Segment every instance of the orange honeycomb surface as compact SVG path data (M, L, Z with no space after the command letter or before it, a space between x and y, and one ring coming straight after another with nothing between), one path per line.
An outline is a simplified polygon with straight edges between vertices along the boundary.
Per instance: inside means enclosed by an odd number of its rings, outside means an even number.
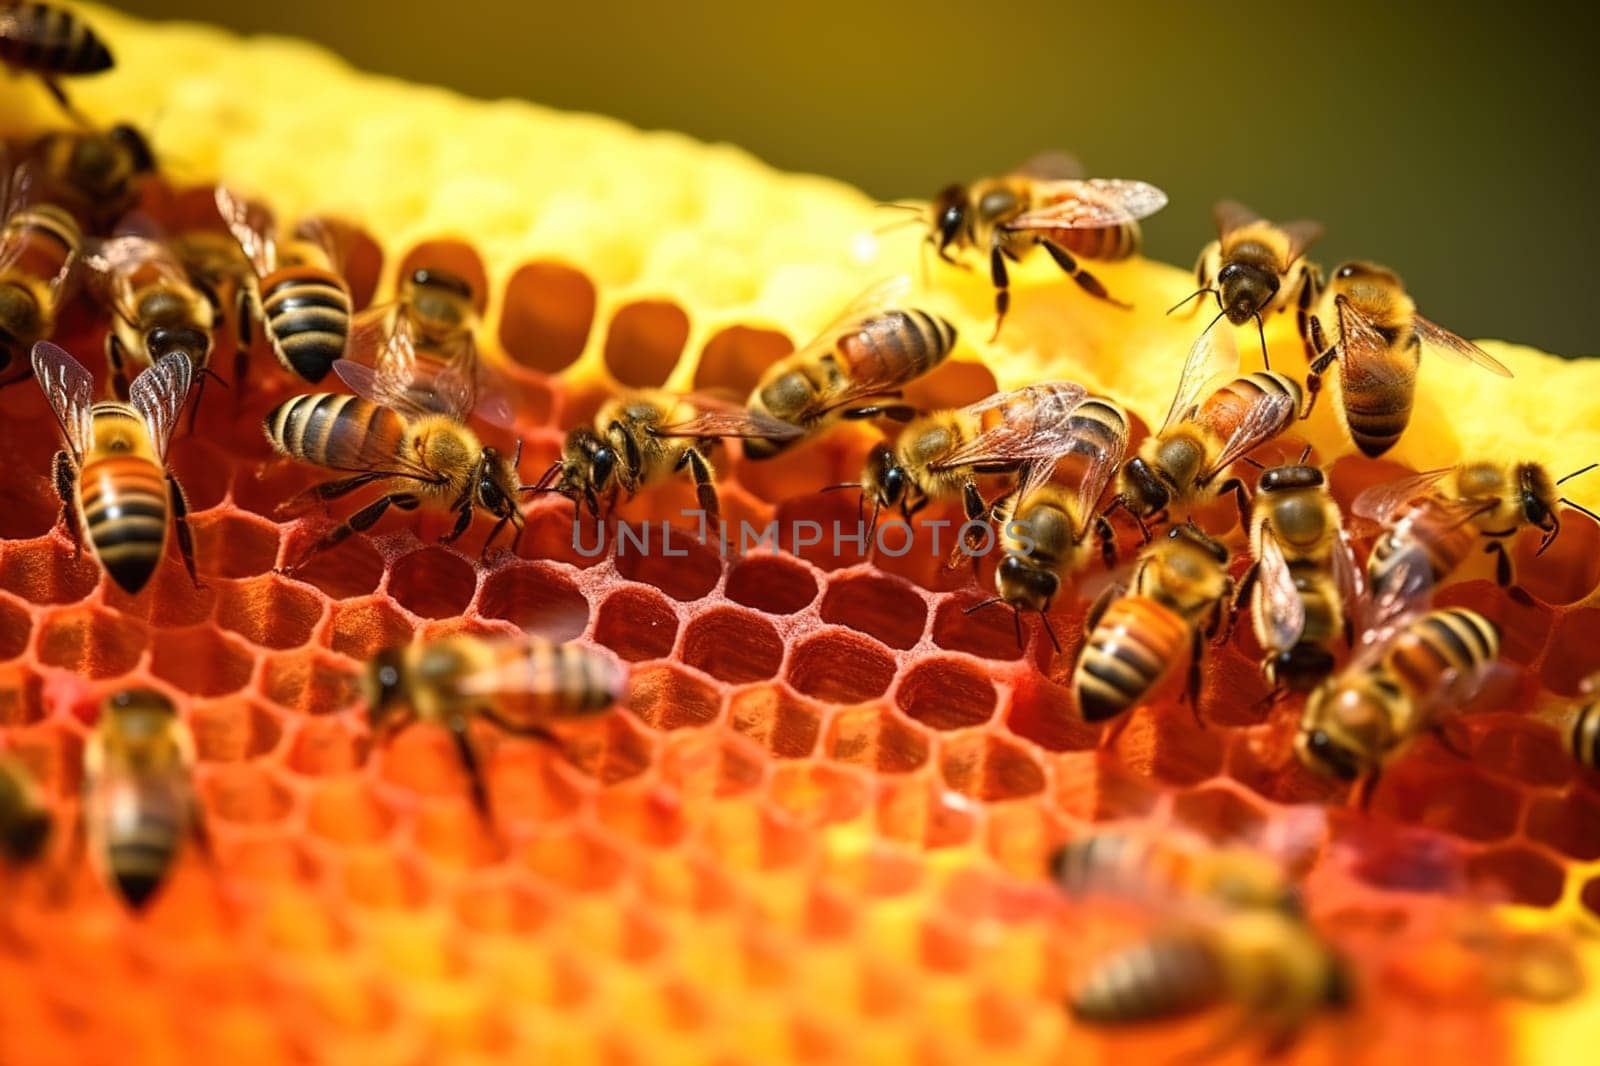
M316 537L326 517L279 523L275 508L319 475L270 455L259 422L294 387L258 349L247 380L210 393L172 457L193 506L202 591L170 557L141 596L127 597L72 551L46 476L57 433L37 388L0 393L0 745L22 757L54 799L62 831L43 869L7 878L0 916L0 1062L235 1061L888 1062L1164 1061L1206 1042L1219 1017L1105 1033L1072 1024L1061 1004L1086 962L1117 939L1117 919L1060 900L1043 873L1051 850L1094 822L1176 824L1285 855L1303 875L1311 918L1353 962L1358 1000L1348 1015L1311 1025L1291 1053L1297 1061L1554 1061L1600 1036L1600 991L1551 1007L1499 996L1490 961L1457 932L1488 909L1511 927L1600 926L1600 785L1573 766L1537 709L1573 694L1596 659L1600 529L1573 514L1549 554L1522 539L1514 555L1534 606L1517 606L1480 576L1441 593L1500 622L1515 677L1465 720L1469 761L1421 741L1387 775L1369 814L1345 809L1340 789L1301 770L1287 747L1295 707L1268 708L1248 625L1207 663L1202 728L1172 703L1140 709L1111 756L1067 694L1086 602L1067 596L1053 617L1061 655L1033 631L1019 649L1008 611L962 612L989 592L989 573L943 570L924 530L899 558L786 543L725 559L680 529L663 553L659 523L693 504L686 484L648 492L622 512L657 538L653 552L595 553L592 524L574 544L570 504L537 498L520 549L477 561L484 520L454 547L435 543L449 517L391 516L290 579L275 573ZM528 480L619 385L743 389L869 280L916 263L916 234L874 238L871 204L840 185L774 174L736 152L514 104L479 104L351 73L308 46L141 24L90 8L118 54L119 71L73 87L90 116L148 123L178 188L152 190L144 209L172 226L206 224L206 182L219 178L271 201L285 218L324 211L361 228L352 285L382 300L399 272L426 261L467 272L488 295L482 340L517 409ZM632 665L627 705L593 723L562 728L562 749L481 733L499 833L479 823L447 737L418 726L373 751L352 676L376 650L439 633L515 634L598 642ZM1095 305L1043 263L1019 271L1007 334L991 344L984 280L943 271L922 302L959 322L963 338L951 362L910 392L921 406L956 405L1042 376L1069 376L1120 398L1145 422L1161 416L1196 322L1160 314L1190 286L1184 271L1136 261L1102 272L1135 314ZM211 857L192 849L144 915L129 915L90 873L72 829L83 744L104 695L136 683L170 693L195 733ZM1425 362L1417 422L1388 463L1338 458L1332 480L1341 502L1383 477L1513 448L1562 472L1600 455L1600 369L1491 344L1519 376L1510 384ZM851 426L768 464L719 457L723 510L731 520L855 522L855 497L817 489L857 475L873 431ZM10 136L54 121L41 93L21 82L3 84ZM75 306L56 339L97 367L102 326ZM1347 453L1326 401L1306 431L1324 462ZM1270 329L1278 367L1298 366L1291 325Z

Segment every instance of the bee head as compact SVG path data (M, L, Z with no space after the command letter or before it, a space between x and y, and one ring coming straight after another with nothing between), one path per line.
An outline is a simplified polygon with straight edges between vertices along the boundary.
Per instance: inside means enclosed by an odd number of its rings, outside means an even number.
M1046 612L1059 590L1061 580L1054 572L1040 567L1021 555L1007 555L998 565L996 572L996 584L1003 600L1018 610Z
M146 137L135 127L126 123L119 123L108 130L108 136L112 143L120 147L133 173L138 174L153 173L156 169L156 162L153 151Z
M19 865L30 862L42 853L49 838L52 827L50 815L44 809L34 809L16 813L7 819L0 833L0 857L10 864Z
M1264 668L1267 679L1274 686L1281 685L1294 692L1309 692L1330 675L1335 667L1335 660L1331 652L1324 648L1311 644L1297 644L1268 657Z
M1186 523L1169 529L1168 536L1171 540L1188 544L1204 551L1222 565L1226 566L1229 560L1227 549L1216 540L1191 523Z
M1125 463L1123 473L1125 487L1124 498L1129 510L1139 517L1148 517L1159 513L1168 506L1170 499L1169 490L1154 469L1144 458L1136 456Z
M152 362L170 353L181 352L189 356L192 363L199 363L208 355L211 345L211 338L206 332L190 327L156 327L146 332L145 345Z
M435 289L466 300L474 299L471 285L463 278L452 272L436 268L420 267L413 271L410 279L412 286L421 289Z
M513 464L495 448L485 446L473 475L472 493L476 505L499 519L514 519L520 515L515 500L519 481Z
M1258 315L1277 295L1281 283L1277 273L1250 263L1230 262L1218 272L1217 281L1221 306L1229 321L1236 326L1241 325Z
M891 448L881 443L872 448L867 457L862 476L862 487L864 492L878 507L887 508L898 506L904 498L909 480L905 469L900 465Z
M1550 540L1559 530L1559 520L1557 513L1559 495L1554 482L1543 466L1536 463L1521 463L1516 468L1516 480L1519 497L1518 503L1527 523L1545 532Z
M968 191L962 184L952 184L941 190L931 204L932 227L929 238L941 252L960 241L968 226Z
M1314 771L1346 781L1353 781L1360 776L1363 769L1363 761L1357 753L1340 743L1328 732L1320 728L1301 729L1296 738L1295 749L1303 764Z
M1258 484L1259 491L1270 493L1320 487L1325 483L1325 476L1319 467L1297 464L1276 467L1269 469L1262 474Z

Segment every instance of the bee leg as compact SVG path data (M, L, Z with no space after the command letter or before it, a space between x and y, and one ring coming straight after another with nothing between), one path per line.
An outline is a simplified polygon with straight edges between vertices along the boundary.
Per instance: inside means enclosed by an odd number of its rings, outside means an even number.
M999 240L998 228L991 240L990 255L990 266L991 280L995 289L996 325L993 333L990 338L990 344L997 340L1010 306L1009 278L1002 247Z
M128 395L129 378L127 373L125 350L114 329L108 331L105 342L107 359L112 371L113 387L118 398L125 401Z
M1495 571L1496 583L1502 588L1508 588L1512 582L1512 566L1510 558L1502 542L1498 540L1491 540L1484 548L1485 554L1491 554L1495 556Z
M236 322L236 344L234 360L234 378L239 387L239 398L242 403L247 376L249 351L253 341L253 328L251 302L247 286L241 284L237 293L235 310Z
M1059 267L1066 273L1087 293L1116 307L1126 310L1132 310L1132 305L1110 296L1104 286L1094 275L1083 269L1069 253L1048 240L1039 241Z
M1190 658L1186 688L1186 696L1196 725L1203 729L1207 726L1200 714L1200 701L1203 683L1203 660L1206 642L1205 634L1196 626L1191 639Z
M1470 761L1471 757L1470 751L1450 730L1443 722L1431 727L1430 732L1438 743L1441 748L1453 756L1464 761Z
M699 507L706 516L709 523L716 524L720 519L720 506L715 487L713 472L707 459L698 449L691 447L685 450L677 465L676 470L688 468L695 485Z
M1237 601L1231 578L1225 578L1223 596L1214 607L1207 633L1207 638L1216 643L1225 643L1231 638L1237 616Z
M483 775L482 767L470 735L467 719L459 716L451 718L446 725L468 777L470 794L474 807L485 821L492 824L493 820L487 788Z
M1376 792L1381 775L1381 771L1375 768L1363 776L1352 786L1350 794L1350 805L1358 808L1364 812L1370 810L1372 799Z
M462 536L470 525L473 514L473 509L470 499L464 496L452 505L457 513L456 520L451 530L440 537L439 543L444 544L452 543Z
M188 507L185 495L177 479L169 472L167 478L169 486L174 519L174 523L180 555L193 584L196 589L203 589L207 587L197 576L193 538L188 521Z
M402 510L414 510L421 502L419 498L409 493L393 493L381 497L356 512L322 536L293 566L285 568L280 572L291 575L302 568L314 557L336 546L356 532L362 532L373 526L392 505Z
M82 542L80 524L75 501L76 493L76 470L67 451L63 450L55 454L52 465L55 488L62 505L61 519L73 541L75 562L81 555Z
M1121 735L1131 723L1133 716L1131 707L1112 718L1103 730L1097 748L1098 752L1110 754L1116 747Z
M311 503L323 503L343 496L364 486L392 476L385 472L371 472L351 477L331 480L310 487L276 507L275 514L279 517L285 517L304 511Z
M1240 516L1241 527L1248 530L1251 523L1251 501L1241 479L1231 478L1219 487L1218 495L1233 492Z
M40 80L49 93L67 115L82 127L89 128L92 124L72 104L64 89L54 77L40 75Z
M1244 604L1249 597L1258 578L1259 562L1252 562L1243 573L1235 587L1232 602L1232 612L1236 615L1243 610Z
M1296 311L1297 331L1302 342L1307 360L1311 360L1324 348L1320 342L1313 346L1311 335L1308 330L1308 321L1310 317L1310 309L1320 291L1320 278L1314 267L1306 266L1303 270Z
M1117 560L1116 538L1115 531L1108 519L1103 514L1096 517L1094 523L1096 536L1099 543L1103 562L1108 570L1114 568Z

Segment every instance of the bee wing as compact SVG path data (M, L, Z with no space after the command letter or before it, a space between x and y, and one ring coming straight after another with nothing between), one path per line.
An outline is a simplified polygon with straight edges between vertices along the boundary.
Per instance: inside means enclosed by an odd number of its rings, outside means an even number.
M1509 378L1513 376L1509 369L1474 343L1463 338L1416 313L1413 318L1414 327L1421 340L1441 352L1476 365L1500 376Z
M0 227L4 226L11 217L32 201L33 169L24 162L13 165L4 146L0 143ZM13 239L0 242L0 271L11 267L24 251L25 242Z
M139 374L129 386L129 400L142 416L156 451L164 461L172 433L188 397L193 375L193 366L187 354L172 351Z
M1164 191L1153 185L1138 180L1094 178L1090 179L1049 182L1039 187L1035 193L1047 204L1022 215L1006 225L1006 229L1090 229L1111 227L1149 217L1167 205L1168 198Z
M904 301L911 291L911 275L896 275L877 282L855 296L839 315L825 326L815 337L796 351L809 352L831 348L839 337L853 331L866 319Z
M69 449L80 463L92 436L93 377L88 370L65 350L48 341L39 341L33 348L31 358L34 373L60 426Z
M215 191L216 208L225 225L254 269L258 276L267 274L274 268L277 256L274 220L269 210L263 205L242 199L220 184Z
M1055 181L1086 178L1086 171L1079 159L1071 153L1061 150L1048 150L1029 157L1010 172L1015 176L1041 181Z
M90 286L102 300L110 303L118 313L126 317L133 298L133 274L141 267L148 268L163 283L169 286L188 286L188 276L162 242L144 236L124 234L100 242L82 259L89 273Z
M1437 484L1457 468L1452 466L1421 472L1401 479L1366 488L1352 500L1351 511L1357 516L1379 522L1386 522L1407 505L1423 496L1430 494Z
M783 441L794 440L804 436L804 430L797 426L758 412L735 407L702 411L684 421L649 428L651 436L702 438L718 437L757 438Z
M963 414L979 417L1010 404L1031 410L1034 418L1024 423L1004 420L973 437L930 466L933 470L946 470L969 465L979 466L1020 461L1034 461L1060 455L1064 446L1069 442L1068 427L1071 414L1087 396L1087 390L1077 383L1063 381L1042 383L994 395L963 408Z
M1275 535L1268 529L1262 539L1262 548L1256 580L1262 592L1266 628L1270 635L1268 651L1279 651L1293 647L1303 634L1306 622L1305 606L1285 557Z
M1313 220L1297 220L1277 226L1289 239L1287 258L1281 265L1285 270L1304 254L1307 249L1323 235L1325 228L1322 224Z
M1340 330L1338 345L1340 357L1353 369L1359 367L1360 372L1384 384L1397 384L1403 381L1405 374L1404 364L1385 357L1391 343L1381 334L1372 320L1341 294L1334 300Z
M1363 570L1358 564L1350 540L1341 528L1337 533L1332 551L1332 569L1335 585L1348 616L1361 617L1367 610L1367 592Z
M1220 239L1225 239L1235 231L1260 220L1260 216L1250 208L1236 201L1224 199L1213 206L1213 219Z
M1201 391L1206 383L1223 372L1235 373L1239 365L1239 355L1232 329L1226 326L1219 330L1214 322L1194 342L1186 359L1172 403L1159 432L1164 432L1178 422L1191 416L1196 409Z
M327 259L327 267L342 278L349 258L349 232L343 225L318 217L301 220L295 227L294 237L320 249Z
M1205 473L1204 478L1208 479L1224 470L1259 445L1281 433L1299 415L1295 396L1284 393L1271 393L1255 400Z

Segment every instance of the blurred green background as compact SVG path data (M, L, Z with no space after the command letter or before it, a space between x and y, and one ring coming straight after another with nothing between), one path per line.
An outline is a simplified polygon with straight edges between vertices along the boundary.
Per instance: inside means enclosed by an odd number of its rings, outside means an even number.
M1352 255L1375 259L1400 270L1425 313L1466 336L1511 338L1569 354L1600 352L1592 303L1591 247L1597 237L1593 185L1600 153L1593 117L1600 78L1578 8L1378 3L978 3L932 0L914 6L823 0L805 4L596 0L566 4L449 0L286 0L218 5L212 0L122 0L122 9L149 17L190 18L319 40L363 68L453 87L480 97L516 96L739 144L780 167L836 175L885 198L928 195L945 182L1002 171L1041 148L1070 148L1098 175L1145 178L1169 190L1172 206L1146 226L1150 254L1187 266L1212 233L1208 206L1222 196L1240 199L1272 218L1319 217L1330 231L1313 256L1328 265Z

